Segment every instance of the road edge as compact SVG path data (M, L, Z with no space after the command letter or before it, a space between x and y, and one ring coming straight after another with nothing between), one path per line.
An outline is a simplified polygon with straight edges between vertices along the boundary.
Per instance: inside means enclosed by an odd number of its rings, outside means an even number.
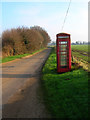
M24 59L35 55L45 50L46 49L48 48L46 48L42 50L33 54L25 56L25 57L18 58L14 60L3 63L1 63L2 65L10 63L21 60L22 59Z

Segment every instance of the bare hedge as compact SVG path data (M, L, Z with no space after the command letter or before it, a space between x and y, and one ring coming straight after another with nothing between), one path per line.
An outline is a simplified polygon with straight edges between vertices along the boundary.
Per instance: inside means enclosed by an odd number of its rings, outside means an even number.
M38 26L33 26L35 27L26 28L28 27L19 27L15 29L7 30L2 33L2 55L3 57L17 55L21 54L30 53L40 49L46 47L49 42L51 41L49 36L47 32L42 28Z

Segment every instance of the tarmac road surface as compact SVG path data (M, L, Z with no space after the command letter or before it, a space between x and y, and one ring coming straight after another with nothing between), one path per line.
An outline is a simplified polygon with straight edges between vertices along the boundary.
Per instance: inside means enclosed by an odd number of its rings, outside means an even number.
M27 57L22 59L7 63L2 65L2 101L3 107L2 114L3 118L46 118L50 117L50 116L46 109L41 96L42 96L40 92L40 78L41 70L43 66L43 65L50 54L51 50L51 48L48 48L30 57Z

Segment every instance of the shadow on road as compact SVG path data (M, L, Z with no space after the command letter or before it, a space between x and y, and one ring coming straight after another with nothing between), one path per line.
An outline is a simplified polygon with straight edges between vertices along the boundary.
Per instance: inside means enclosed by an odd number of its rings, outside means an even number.
M18 90L18 92L13 95L9 100L8 103L3 106L2 114L3 118L50 118L50 116L48 112L47 112L45 107L44 104L43 99L40 98L43 98L39 95L41 95L39 90L40 88L40 81L39 77L35 77L33 78L34 77L30 78L22 88Z
M2 78L28 78L35 77L39 74L35 73L37 74L2 74Z

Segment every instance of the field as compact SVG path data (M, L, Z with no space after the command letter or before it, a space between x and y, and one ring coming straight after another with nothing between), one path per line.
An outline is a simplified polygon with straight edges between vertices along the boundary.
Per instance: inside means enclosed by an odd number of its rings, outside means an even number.
M74 50L86 52L88 53L89 51L89 47L90 45L72 45L72 50Z
M79 58L80 59L82 59L88 62L90 62L90 60L89 51L90 53L89 48L90 44L89 46L87 45L73 45L71 46L72 50L72 55L73 55Z
M73 64L72 66L72 70L73 71L60 74L57 74L56 63L56 54L54 49L53 49L51 54L45 65L43 69L42 84L43 85L44 97L46 105L49 110L54 118L59 118L64 119L62 118L75 119L88 119L88 72L83 70L83 69L76 64L77 65Z
M72 50L72 56L76 59L79 64L82 64L80 65L84 67L83 68L89 71L90 71L89 64L90 66L90 48L89 50L90 45L73 45L71 46Z

